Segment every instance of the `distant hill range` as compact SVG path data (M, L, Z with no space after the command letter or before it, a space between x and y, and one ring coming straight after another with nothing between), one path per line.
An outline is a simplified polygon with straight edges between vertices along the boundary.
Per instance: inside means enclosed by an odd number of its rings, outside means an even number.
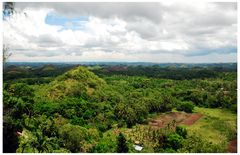
M22 78L30 78L51 77L55 77L60 75L70 70L79 66L83 66L94 73L99 76L109 75L113 75L144 76L161 78L176 79L181 79L204 78L215 77L218 72L237 72L237 63L201 63L197 64L189 63L157 63L135 62L94 62L64 63L42 62L8 62L4 69L3 80L10 80Z
M58 67L75 66L79 65L88 66L97 66L95 65L104 66L154 66L165 67L184 68L188 68L199 67L203 68L214 67L218 67L232 69L237 69L237 63L161 63L143 62L9 62L5 65L8 67L12 66L10 65L19 66L23 66L27 67L28 66L32 68L36 68L48 66L53 67Z

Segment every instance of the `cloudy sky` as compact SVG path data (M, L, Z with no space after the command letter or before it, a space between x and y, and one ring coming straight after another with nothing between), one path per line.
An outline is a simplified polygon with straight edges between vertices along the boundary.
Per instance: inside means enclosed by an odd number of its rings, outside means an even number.
M63 3L23 3L17 2L15 5L15 13L9 17L4 16L3 25L3 43L8 45L12 54L10 61L50 61L54 62L69 61L120 61L157 62L161 63L170 62L198 63L205 62L237 62L237 3L216 3L153 3L85 3L81 2Z

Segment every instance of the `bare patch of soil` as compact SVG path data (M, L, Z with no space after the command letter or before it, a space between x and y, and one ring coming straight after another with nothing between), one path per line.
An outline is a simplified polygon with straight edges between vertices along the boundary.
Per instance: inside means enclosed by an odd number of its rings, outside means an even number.
M233 153L237 153L237 139L238 138L234 139L229 142L228 151L228 152Z
M149 121L149 125L153 127L163 128L165 127L170 123L174 121L175 121L176 125L191 125L193 124L204 115L196 113L173 112L169 112L171 113L163 114L161 115L156 118Z

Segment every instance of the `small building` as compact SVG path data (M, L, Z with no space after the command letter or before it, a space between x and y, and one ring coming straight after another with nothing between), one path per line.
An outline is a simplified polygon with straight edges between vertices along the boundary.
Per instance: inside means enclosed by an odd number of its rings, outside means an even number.
M138 145L133 145L134 149L138 151L140 151L144 148L142 146Z

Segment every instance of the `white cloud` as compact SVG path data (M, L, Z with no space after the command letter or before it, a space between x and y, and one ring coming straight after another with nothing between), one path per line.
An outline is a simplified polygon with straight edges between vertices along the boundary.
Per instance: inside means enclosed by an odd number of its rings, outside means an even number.
M8 19L3 21L3 40L5 44L9 44L13 54L11 61L84 61L88 60L109 61L143 61L166 62L221 62L236 61L236 52L237 20L236 3L199 3L198 5L189 3L184 4L174 3L143 3L104 3L47 3L17 3L16 8L17 12ZM54 12L59 16L65 16L69 18L87 16L88 20L76 23L66 22L62 25L48 25L45 20L48 14ZM79 29L70 29L73 27L82 27Z

